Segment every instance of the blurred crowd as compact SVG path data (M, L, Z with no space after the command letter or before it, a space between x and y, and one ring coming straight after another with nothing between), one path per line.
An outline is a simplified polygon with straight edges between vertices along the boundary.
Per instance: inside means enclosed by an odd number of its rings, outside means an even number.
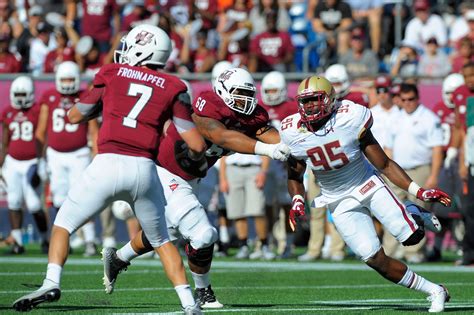
M169 34L173 43L173 52L168 62L167 70L180 73L209 73L216 62L226 60L239 67L247 67L251 72L286 71L295 72L320 70L335 62L345 65L351 77L372 77L379 73L389 73L396 76L442 77L451 72L459 72L463 65L474 58L474 1L452 1L409 0L400 1L382 0L359 1L355 0L286 0L203 0L197 1L175 0L166 1L138 0L28 0L0 0L0 73L28 72L37 75L54 72L59 62L71 60L79 64L82 73L93 74L103 64L113 62L114 50L121 44L120 37L132 27L141 23L156 24Z

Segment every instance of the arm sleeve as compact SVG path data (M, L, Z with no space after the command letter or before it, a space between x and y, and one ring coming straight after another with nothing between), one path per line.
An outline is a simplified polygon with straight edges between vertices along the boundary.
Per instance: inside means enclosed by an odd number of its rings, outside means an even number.
M102 110L102 103L101 99L102 99L104 87L93 87L92 89L86 92L76 104L76 107L83 116L88 117L94 117L98 115Z
M185 132L195 127L191 117L192 109L189 103L190 99L187 93L182 92L178 96L173 106L173 116L172 120L175 125L178 132L180 133Z

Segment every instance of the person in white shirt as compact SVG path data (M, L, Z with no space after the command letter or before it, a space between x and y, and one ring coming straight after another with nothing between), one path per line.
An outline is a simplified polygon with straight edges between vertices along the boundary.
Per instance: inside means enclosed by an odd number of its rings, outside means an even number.
M438 176L442 165L443 159L442 147L443 143L443 132L441 126L440 120L430 109L419 103L419 96L417 87L413 84L403 83L400 87L400 96L402 108L398 117L390 126L385 147L388 156L401 166L410 177L416 182L423 183L423 187L430 188L435 188L438 184ZM423 241L414 246L404 248L404 255L407 261L414 263L422 262L425 258L423 251L425 242ZM401 189L392 186L394 191L401 200L407 199L416 203L424 208L429 209L429 204L418 201ZM393 254L397 249L397 245L390 235L384 235L384 247L389 254Z
M416 16L409 21L405 30L405 35L404 39L418 42L420 44L425 44L430 38L435 37L440 47L443 47L447 45L447 27L443 20L440 16L429 12L430 5L428 0L415 0L413 4Z

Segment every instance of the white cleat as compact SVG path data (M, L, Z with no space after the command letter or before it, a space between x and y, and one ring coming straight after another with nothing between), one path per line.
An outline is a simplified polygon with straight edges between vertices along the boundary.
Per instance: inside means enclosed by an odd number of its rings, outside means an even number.
M440 290L432 293L427 298L427 300L431 302L431 307L429 308L429 312L432 313L436 313L443 312L445 308L445 303L449 302L450 298L449 292L448 291L445 286L441 285L440 286Z
M202 313L201 309L199 305L199 302L197 302L193 305L188 306L184 308L183 307L183 311L185 315L202 315Z
M102 259L104 267L104 272L103 283L105 287L105 293L109 294L113 293L115 283L120 272L127 270L127 268L130 264L129 262L125 262L119 259L116 253L117 249L113 248L104 248L102 251Z

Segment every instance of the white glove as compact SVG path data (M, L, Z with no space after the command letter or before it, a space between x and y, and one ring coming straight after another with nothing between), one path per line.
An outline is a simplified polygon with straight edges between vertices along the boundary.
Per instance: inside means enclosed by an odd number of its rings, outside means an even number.
M257 142L255 146L255 154L268 156L273 159L281 161L286 161L288 158L290 154L290 149L286 144L281 142L277 144L268 144L258 141Z
M449 169L453 160L457 157L458 153L458 149L453 147L449 147L447 150L446 155L444 162L444 167L445 169Z
M40 178L43 182L48 180L48 175L47 164L44 158L40 158L38 159L37 168L37 173Z

